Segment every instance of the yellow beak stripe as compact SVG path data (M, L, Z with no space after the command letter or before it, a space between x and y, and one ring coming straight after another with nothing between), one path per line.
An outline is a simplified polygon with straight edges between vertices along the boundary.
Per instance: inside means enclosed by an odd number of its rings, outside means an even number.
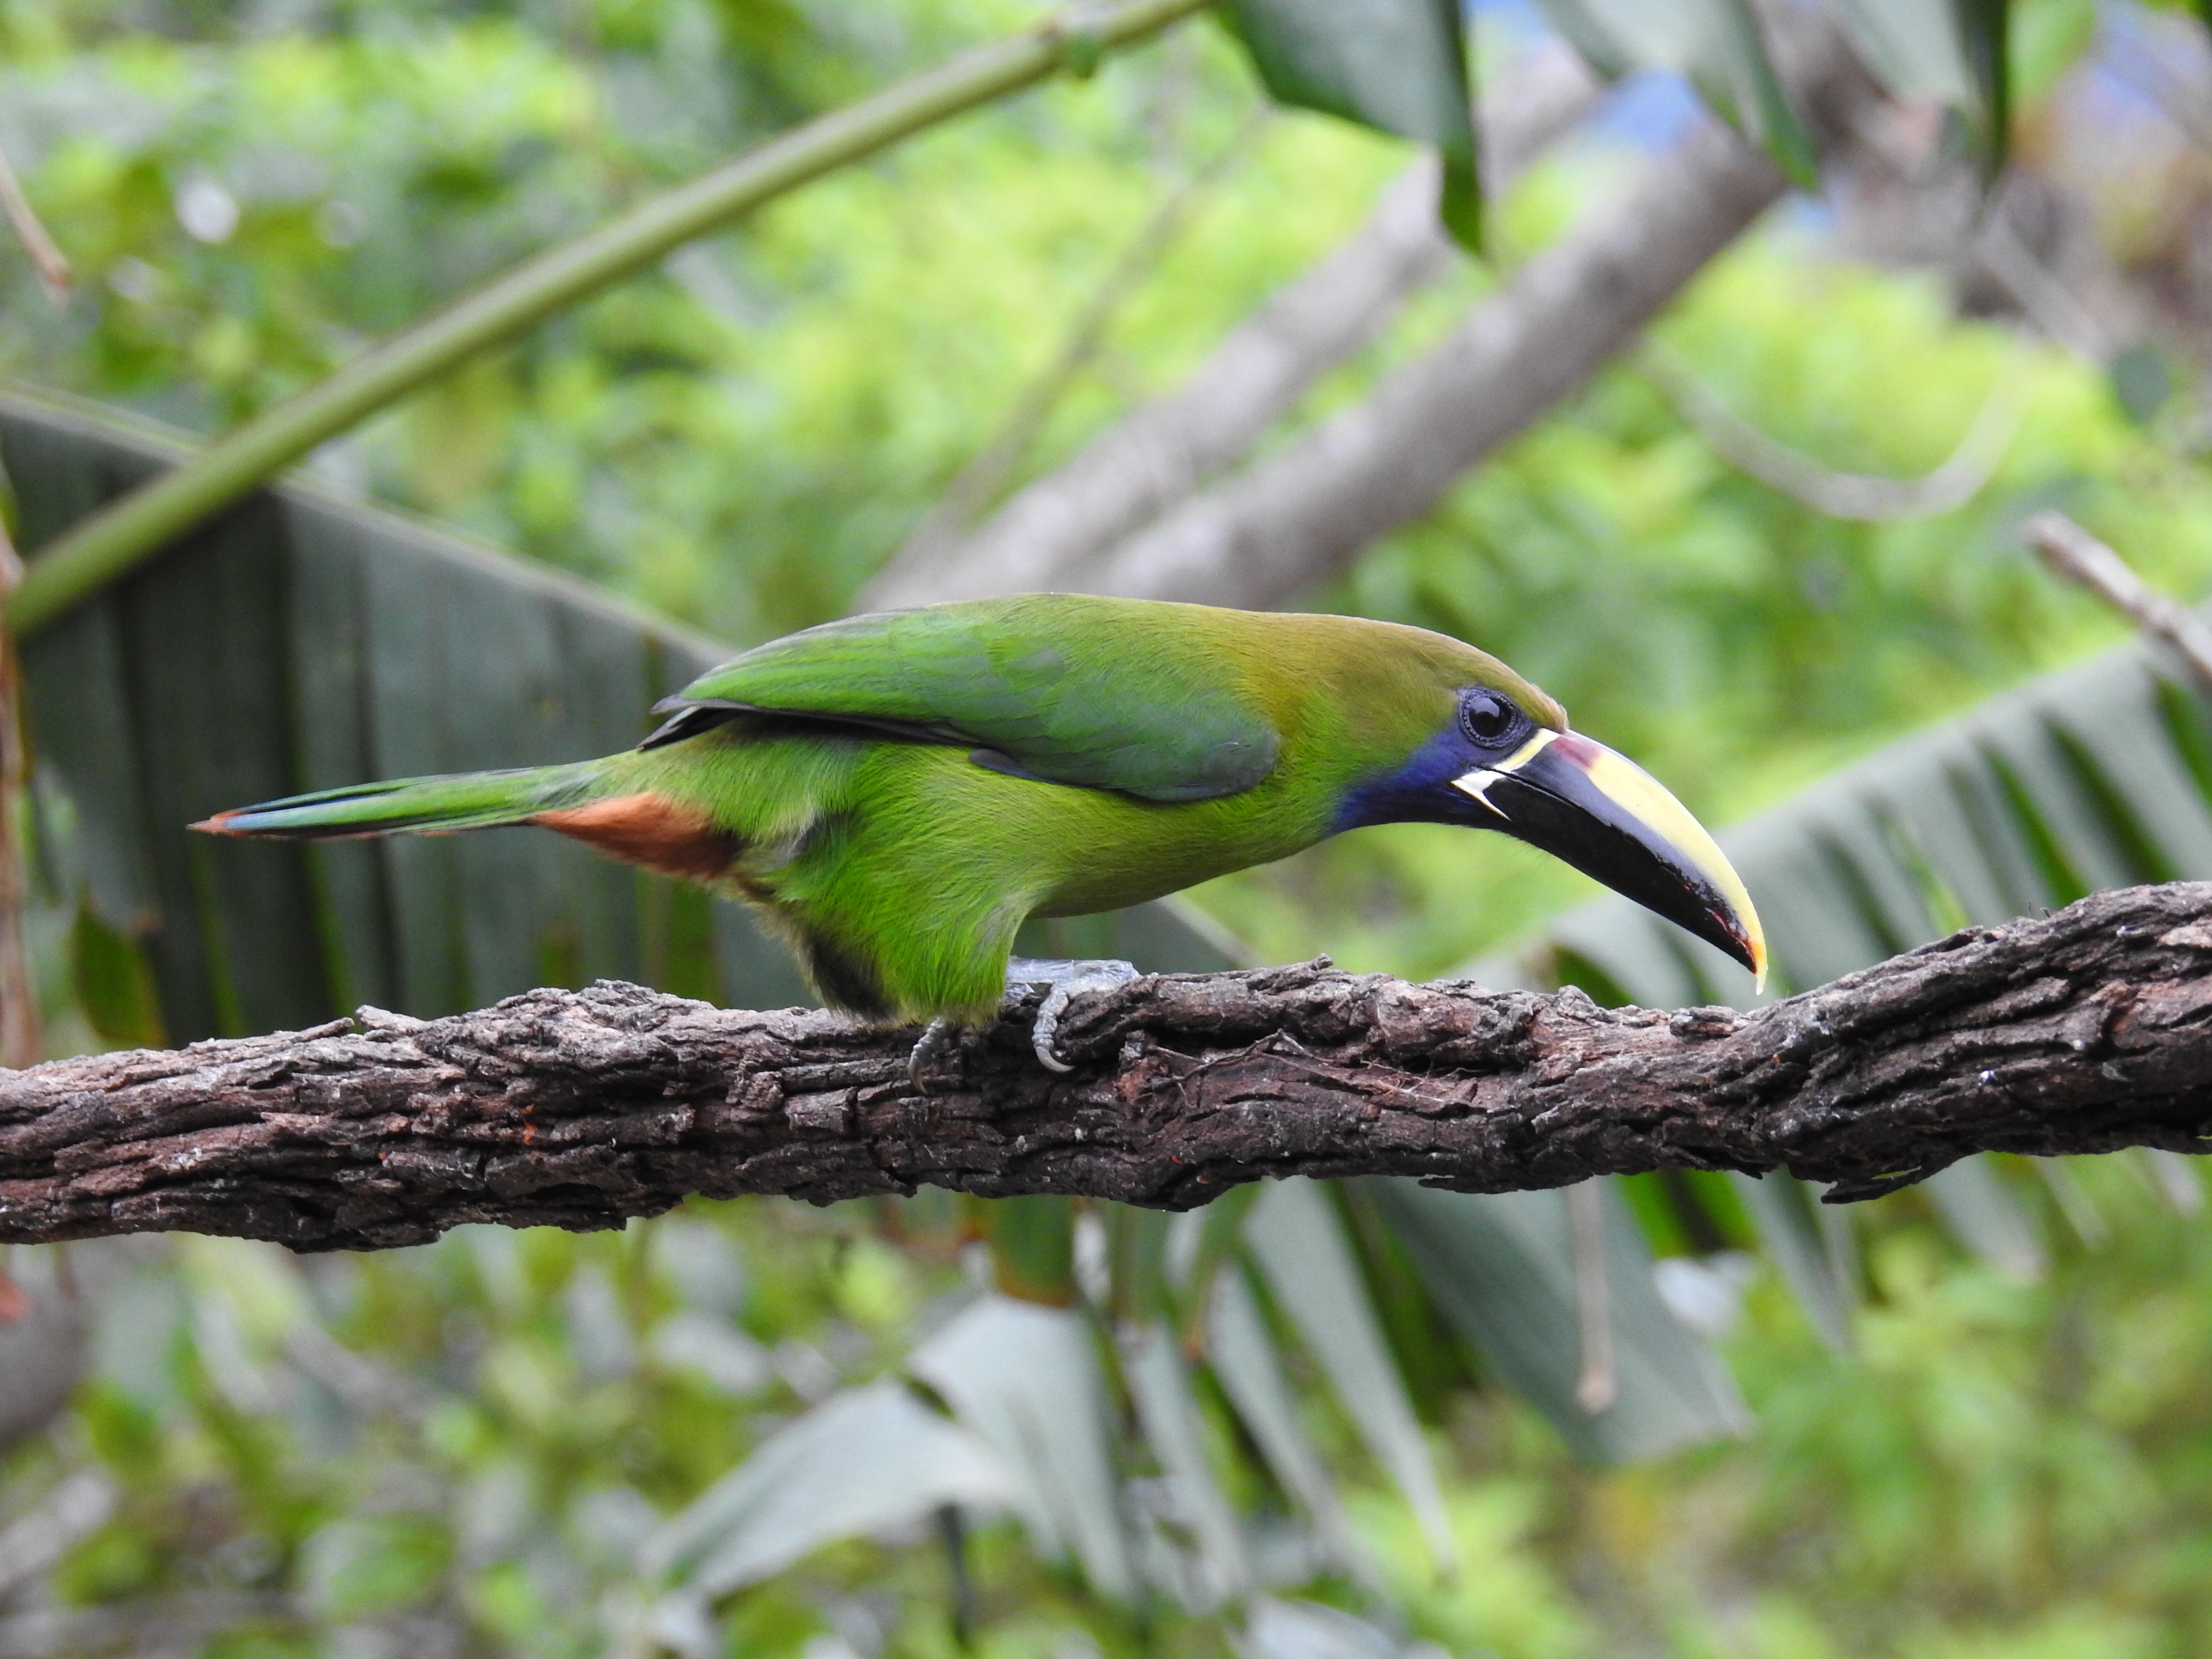
M1705 829L1669 791L1638 764L1603 745L1590 743L1591 754L1582 762L1594 787L1680 850L1730 905L1744 929L1754 962L1755 989L1763 990L1768 961L1763 932L1752 901L1740 878Z

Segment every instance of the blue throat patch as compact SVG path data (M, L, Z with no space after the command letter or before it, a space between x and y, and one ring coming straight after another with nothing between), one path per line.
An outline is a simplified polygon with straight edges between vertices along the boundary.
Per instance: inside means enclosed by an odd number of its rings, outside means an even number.
M1453 780L1500 757L1477 747L1455 726L1431 738L1397 771L1359 786L1345 796L1332 823L1332 834L1375 824L1410 822L1431 822L1481 827L1497 821L1476 802L1451 786Z

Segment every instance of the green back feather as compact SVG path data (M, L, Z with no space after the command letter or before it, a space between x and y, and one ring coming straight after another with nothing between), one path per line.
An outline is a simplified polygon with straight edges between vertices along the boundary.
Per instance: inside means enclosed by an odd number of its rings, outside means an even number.
M1250 687L1222 671L1216 635L1233 612L1082 596L1033 595L850 617L769 642L697 679L668 706L714 703L909 728L940 741L1000 750L1038 778L1164 801L1191 801L1239 793L1257 784L1274 766L1283 739Z

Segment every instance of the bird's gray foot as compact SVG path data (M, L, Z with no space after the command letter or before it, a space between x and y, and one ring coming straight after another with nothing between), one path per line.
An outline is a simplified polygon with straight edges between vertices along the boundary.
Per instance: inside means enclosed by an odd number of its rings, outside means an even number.
M930 1093L924 1079L927 1070L941 1054L950 1042L954 1027L947 1017L940 1015L932 1020L910 1052L907 1067L910 1082L917 1093L926 1095Z
M1073 1068L1059 1059L1053 1047L1059 1021L1073 996L1079 993L1119 988L1141 975L1130 962L1110 959L1036 959L1015 957L1009 960L1007 973L1009 987L1045 987L1047 994L1037 1012L1032 1030L1033 1048L1040 1063L1050 1070L1063 1073Z

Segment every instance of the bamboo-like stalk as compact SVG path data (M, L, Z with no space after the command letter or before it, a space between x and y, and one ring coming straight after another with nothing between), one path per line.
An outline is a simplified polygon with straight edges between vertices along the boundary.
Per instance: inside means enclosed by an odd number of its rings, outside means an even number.
M169 540L235 500L308 451L489 347L652 264L684 243L720 228L770 200L942 121L1042 81L1065 68L1086 71L1102 55L1139 42L1207 4L1210 0L1120 0L1119 3L1077 8L1026 32L972 51L775 138L696 179L641 204L584 235L536 256L354 359L314 386L253 416L185 464L141 486L67 532L32 562L8 610L8 625L26 635L125 573Z

